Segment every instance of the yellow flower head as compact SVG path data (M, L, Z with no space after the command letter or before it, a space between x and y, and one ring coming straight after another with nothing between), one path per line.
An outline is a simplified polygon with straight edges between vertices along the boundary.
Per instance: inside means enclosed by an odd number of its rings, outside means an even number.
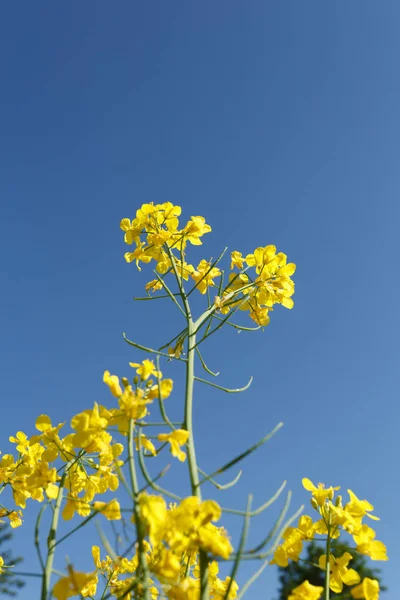
M189 241L193 245L202 245L201 237L205 234L211 232L211 227L206 223L204 218L200 216L192 216L182 231L185 240Z
M154 362L148 359L144 359L141 363L129 363L130 367L136 368L136 372L140 377L143 382L149 379L149 377L154 376L158 378L162 378L162 373L155 368Z
M355 518L361 518L367 516L374 520L379 520L379 517L378 517L369 513L375 509L369 502L365 500L360 500L350 489L348 491L350 498L350 502L347 503L344 508L347 512Z
M351 590L351 594L353 598L357 599L372 600L379 600L379 590L380 592L379 581L365 577L362 582Z
M231 263L230 268L231 270L235 267L242 270L244 263L245 260L241 252L237 251L233 251L232 253L231 251Z
M307 478L303 478L302 481L303 486L307 491L311 491L313 496L318 504L320 506L324 505L327 500L332 500L334 495L334 491L339 490L341 486L325 488L324 484L319 483L316 487L311 480Z
M170 433L162 433L157 436L159 441L166 441L170 443L170 447L171 453L174 457L177 457L179 461L184 462L186 458L185 452L181 450L180 446L186 444L188 440L189 436L189 431L182 429L177 429Z
M109 521L116 520L121 520L121 516L120 505L118 501L115 498L113 501L107 502L96 501L93 506L94 510L99 512L105 516Z
M360 553L369 557L373 560L381 560L385 561L388 560L386 547L383 542L375 540L376 532L371 528L365 524L352 536L357 545L356 550Z
M352 558L351 554L349 552L345 552L341 557L336 558L331 554L329 558L330 580L330 589L336 593L341 593L343 589L343 584L352 585L359 583L360 577L358 573L353 569L348 569L347 566ZM322 570L326 570L327 566L326 554L319 557L319 565Z
M288 600L319 600L322 594L324 588L320 586L315 586L311 584L306 580L300 585L293 589L291 593L288 598Z
M220 277L221 273L220 269L211 266L211 263L203 259L202 259L198 265L196 271L195 269L191 276L196 283L197 288L201 294L205 294L208 288L215 285L214 280L216 277Z
M75 571L71 564L68 567L68 576L63 577L57 581L53 588L53 596L58 600L66 600L71 597L76 596L88 597L96 594L98 579L97 573L86 573Z
M115 375L111 375L109 371L107 369L104 373L103 378L103 382L107 384L109 387L112 394L117 398L122 395L122 390L119 384L119 378Z

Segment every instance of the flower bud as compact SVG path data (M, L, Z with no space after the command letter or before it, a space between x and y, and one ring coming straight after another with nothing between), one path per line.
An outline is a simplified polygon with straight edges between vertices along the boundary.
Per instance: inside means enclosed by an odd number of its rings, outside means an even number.
M311 505L315 510L319 510L319 506L317 500L313 497L311 497L310 501Z
M134 386L135 385L137 385L139 381L139 377L136 375L133 379Z
M338 495L335 501L335 506L338 507L342 507L342 496L340 495Z

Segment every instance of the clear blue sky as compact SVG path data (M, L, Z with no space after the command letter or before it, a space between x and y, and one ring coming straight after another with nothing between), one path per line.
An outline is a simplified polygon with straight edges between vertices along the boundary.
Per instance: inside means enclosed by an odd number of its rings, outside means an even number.
M0 160L2 292L0 296L1 360L3 408L0 430L3 451L8 451L7 437L20 429L32 434L35 417L44 411L60 422L96 401L109 402L102 380L103 369L129 374L128 361L140 358L121 339L122 330L139 342L163 343L165 331L174 332L180 324L172 312L166 327L155 307L131 302L143 285L133 265L125 265L119 220L133 215L142 202L169 200L183 206L185 216L203 214L213 227L205 246L205 256L216 256L223 246L249 252L259 245L274 243L297 264L295 310L276 309L267 331L250 335L227 332L206 353L212 367L221 371L220 383L236 387L255 376L251 390L239 398L198 388L196 413L200 463L215 468L282 420L286 428L250 461L236 498L219 501L243 507L246 489L254 490L257 505L286 479L294 493L293 509L308 498L301 488L302 477L350 488L376 505L379 538L387 543L391 561L383 566L390 599L397 597L399 471L397 467L399 404L399 207L400 5L396 0L339 2L236 2L56 2L45 0L39 3L4 3L0 20ZM249 597L271 599L277 584L272 567ZM28 515L26 527L16 533L17 549L29 553L32 524ZM272 522L273 510L254 525L252 540ZM20 597L37 596L33 583ZM34 560L26 559L25 568L35 569Z

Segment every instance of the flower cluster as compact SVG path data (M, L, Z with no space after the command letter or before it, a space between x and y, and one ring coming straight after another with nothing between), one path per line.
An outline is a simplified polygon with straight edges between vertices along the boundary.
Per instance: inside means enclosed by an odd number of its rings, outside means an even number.
M115 429L125 437L128 432L130 418L137 424L147 415L147 406L156 399L167 399L172 392L173 384L172 379L164 379L152 361L145 359L141 364L129 363L137 370L132 385L126 378L122 378L122 388L117 376L104 372L104 381L118 400L118 407L109 409L96 403L93 407L75 415L70 422L71 432L62 437L61 432L66 423L53 425L49 416L40 414L35 425L39 433L29 437L20 431L9 439L16 446L17 456L5 453L0 460L0 485L11 489L16 508L10 509L0 506L0 517L6 517L13 528L22 525L22 512L28 499L41 502L45 499L56 499L62 488L66 493L66 501L64 505L62 515L65 520L71 519L75 513L86 518L93 510L101 513L109 520L117 520L121 518L118 500L106 502L95 501L96 496L116 491L119 485L118 470L125 462L120 458L124 448L123 444L114 441L113 434ZM188 441L188 432L182 428L166 434L158 434L158 440L169 442L172 455L183 461L186 456L181 447ZM151 440L141 433L140 440L142 447L153 455L157 452Z
M143 540L145 558L150 575L147 580L147 586L152 599L158 598L161 591L161 597L173 600L197 600L200 586L199 553L201 549L217 557L227 558L233 549L225 531L212 523L220 519L221 510L217 503L208 500L201 502L195 497L185 498L180 504L167 507L163 498L142 493L139 499L139 517L145 525L148 539ZM121 557L112 558L108 555L102 560L99 546L92 546L92 552L95 570L89 573L76 572L70 565L68 575L57 582L52 593L59 600L64 600L72 595L79 595L86 597L95 595L100 576L104 579L111 595L117 597L132 598L143 583L138 580L139 559L137 549L131 558ZM218 576L220 570L216 560L210 562L209 577L210 600L223 600L230 585L228 598L232 600L237 596L238 584L227 577L223 581Z
M338 538L344 531L351 535L355 546L353 550L374 560L387 560L387 553L385 545L381 541L375 540L375 531L362 520L367 517L373 520L379 520L373 513L374 507L365 500L361 500L349 489L349 501L343 505L342 497L338 495L334 501L335 492L339 487L326 487L322 484L315 485L307 478L303 478L303 487L311 493L311 504L318 513L318 519L314 521L310 516L305 515L301 516L296 527L288 527L283 534L283 543L276 548L272 562L282 567L287 567L290 561L298 561L303 549L303 543L321 536L327 541ZM342 556L335 556L329 552L329 559L326 554L320 556L319 567L324 571L329 570L329 581L330 589L337 594L343 591L343 585L355 586L351 591L354 598L365 598L369 600L376 600L379 596L379 585L378 581L365 578L360 584L360 577L354 569L348 567L353 557L351 553L346 551ZM301 586L292 592L291 600L303 599L316 600L321 596L322 589L305 582Z
M203 217L193 216L183 228L179 230L179 218L182 208L168 203L163 204L145 204L137 211L135 220L123 219L120 226L125 233L123 238L128 245L136 244L135 251L125 253L125 258L129 263L134 261L140 270L140 263L156 262L157 279L151 280L146 286L146 290L154 292L165 289L169 291L164 280L165 275L172 272L183 282L192 279L197 290L202 294L206 294L210 288L218 286L214 280L219 279L218 292L213 301L214 309L222 314L237 310L248 311L251 318L259 327L269 324L269 314L275 304L280 304L289 309L293 307L294 282L291 278L296 268L293 263L287 263L287 256L281 252L277 253L274 245L256 248L253 253L243 256L241 252L235 250L231 254L230 271L227 284L223 284L223 272L216 263L202 258L196 267L186 261L186 249L188 241L194 245L201 245L201 237L212 230Z

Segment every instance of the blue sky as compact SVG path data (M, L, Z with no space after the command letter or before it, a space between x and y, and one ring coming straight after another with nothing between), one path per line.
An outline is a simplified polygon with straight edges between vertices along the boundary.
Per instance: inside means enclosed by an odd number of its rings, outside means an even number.
M220 384L237 387L254 375L253 387L240 397L199 388L195 414L200 463L211 469L256 440L282 419L286 427L248 463L237 492L219 501L243 507L247 490L253 490L258 505L286 479L294 494L293 509L308 499L301 487L302 476L351 489L371 501L379 514L378 537L386 542L391 560L382 567L390 598L398 594L397 498L400 491L399 475L393 459L398 447L399 344L398 271L400 84L398 67L400 6L396 0L352 2L181 2L56 3L45 0L40 3L3 4L0 22L1 133L0 160L2 290L0 308L3 415L0 425L3 452L9 451L7 437L21 429L30 435L36 415L46 413L59 422L94 403L111 401L101 381L105 367L121 375L129 373L128 362L141 357L122 341L122 331L139 342L161 344L168 333L178 332L179 316L167 308L168 323L155 305L134 304L131 297L141 293L143 280L123 259L124 247L118 221L133 216L140 203L171 201L182 206L185 216L203 214L214 229L204 244L204 256L216 256L225 245L248 254L257 246L274 243L297 264L295 310L276 309L266 331L252 334L225 332L205 351L212 368L221 371ZM25 569L36 569L30 546L32 523L30 510L24 527L16 532L16 549L26 554ZM278 581L272 568L253 589L252 598L272 598ZM252 539L271 524L275 512L269 512L254 526ZM20 597L36 597L36 586L32 583ZM170 406L179 407L179 384ZM71 547L59 556L59 569Z

